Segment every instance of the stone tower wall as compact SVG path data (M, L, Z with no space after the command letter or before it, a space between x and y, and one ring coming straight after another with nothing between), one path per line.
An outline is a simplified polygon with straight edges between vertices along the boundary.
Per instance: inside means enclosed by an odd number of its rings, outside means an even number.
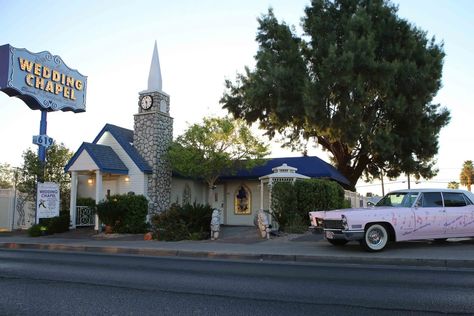
M149 210L149 214L161 212L169 208L171 196L171 167L169 163L166 159L166 155L168 148L172 141L173 125L173 118L169 116L169 106L170 102L169 98L166 94L159 92L153 92L147 93L140 93L139 102L144 95L151 95L153 99L153 105L151 109L144 111L139 105L139 113L134 115L134 146L152 168L152 174L148 174L148 196L150 200Z

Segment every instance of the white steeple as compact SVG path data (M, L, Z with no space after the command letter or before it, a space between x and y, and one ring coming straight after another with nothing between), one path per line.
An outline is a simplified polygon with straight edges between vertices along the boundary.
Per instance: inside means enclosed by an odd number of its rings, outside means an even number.
M148 80L148 91L157 91L162 92L162 81L161 72L158 54L157 43L155 39L155 42L153 54L150 69Z

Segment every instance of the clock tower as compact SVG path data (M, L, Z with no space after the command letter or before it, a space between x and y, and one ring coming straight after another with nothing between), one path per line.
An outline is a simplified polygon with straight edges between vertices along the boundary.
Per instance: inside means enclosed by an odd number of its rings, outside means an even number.
M148 89L144 91L139 92L138 105L138 113L134 115L134 146L140 154L148 163L152 169L152 173L147 175L146 186L147 195L150 200L149 207L149 215L161 212L169 208L171 195L171 167L166 158L168 148L172 141L173 118L169 115L170 107L170 97L162 91L162 80L156 40L154 48L148 81Z

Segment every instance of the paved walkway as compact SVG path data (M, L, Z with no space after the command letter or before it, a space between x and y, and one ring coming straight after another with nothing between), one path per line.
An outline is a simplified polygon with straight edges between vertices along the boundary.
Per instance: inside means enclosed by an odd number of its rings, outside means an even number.
M308 233L297 235L286 235L265 240L259 238L254 227L223 227L221 238L217 240L167 242L163 241L143 241L143 235L115 235L95 234L91 229L79 229L65 233L33 238L27 236L25 232L5 233L0 233L0 249L34 249L56 251L76 251L98 253L143 255L152 256L167 256L245 260L328 263L376 264L385 265L425 266L448 268L474 268L474 239L463 239L449 240L445 243L421 242L405 242L393 244L384 251L379 253L369 253L362 250L357 243L352 242L343 247L335 247L323 240L320 235Z

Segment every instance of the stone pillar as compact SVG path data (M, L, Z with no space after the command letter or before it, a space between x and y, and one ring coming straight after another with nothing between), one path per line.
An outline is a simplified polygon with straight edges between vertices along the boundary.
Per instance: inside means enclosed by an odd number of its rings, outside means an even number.
M134 115L134 146L145 160L146 160L152 169L152 174L148 175L148 190L147 195L150 201L149 208L149 215L161 212L169 208L171 200L171 167L166 158L167 151L172 141L173 123L173 119L169 114L169 105L170 99L168 95L159 91L146 91L140 93L139 102L143 96L147 95L151 96L153 101L151 108L147 109L139 108L139 113Z
M77 200L77 182L78 184L77 177L77 171L72 171L71 174L71 183L70 204L70 226L71 230L76 228L77 204L76 206Z
M95 196L96 204L100 203L102 199L102 174L100 170L96 170L96 194ZM95 215L95 225L94 229L95 231L99 231L99 218L97 212Z

